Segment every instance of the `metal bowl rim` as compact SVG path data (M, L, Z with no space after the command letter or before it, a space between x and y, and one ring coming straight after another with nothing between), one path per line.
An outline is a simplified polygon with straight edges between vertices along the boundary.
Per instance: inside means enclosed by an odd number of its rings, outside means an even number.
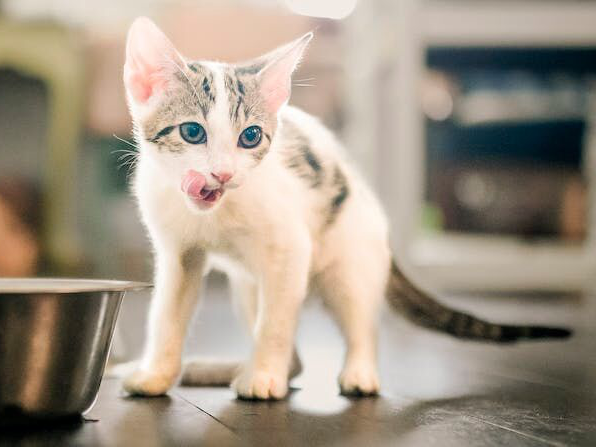
M5 294L40 294L63 293L104 292L121 292L135 290L140 290L152 287L151 283L116 280L91 279L73 278L0 278L0 295Z

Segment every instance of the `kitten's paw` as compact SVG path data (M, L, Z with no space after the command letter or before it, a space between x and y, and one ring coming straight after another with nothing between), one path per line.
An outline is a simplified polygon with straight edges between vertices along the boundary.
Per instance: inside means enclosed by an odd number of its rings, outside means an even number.
M232 383L232 387L236 392L239 398L246 399L274 400L283 398L287 395L288 389L288 384L287 375L274 373L275 372L264 370L254 370L251 368L245 368L236 378Z
M359 365L347 365L342 372L339 379L341 394L349 396L372 396L378 394L380 387L377 373L374 367Z
M150 372L140 369L135 371L124 379L123 387L130 395L137 396L148 396L148 397L164 395L174 384L177 376L175 376Z

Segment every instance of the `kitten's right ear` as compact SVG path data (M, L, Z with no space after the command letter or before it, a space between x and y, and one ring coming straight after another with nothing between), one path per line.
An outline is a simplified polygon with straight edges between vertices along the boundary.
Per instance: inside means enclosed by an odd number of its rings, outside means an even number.
M299 62L305 49L314 35L311 31L300 38L288 44L277 49L262 57L268 62L266 66L259 71L257 75L261 93L265 99L266 105L270 112L277 113L281 106L286 103L289 99L291 91L291 77Z
M149 19L145 17L139 17L133 23L129 29L126 48L126 61L124 67L124 82L130 97L137 103L145 103L151 98L163 91L176 70L183 69L185 63L183 59L163 32Z

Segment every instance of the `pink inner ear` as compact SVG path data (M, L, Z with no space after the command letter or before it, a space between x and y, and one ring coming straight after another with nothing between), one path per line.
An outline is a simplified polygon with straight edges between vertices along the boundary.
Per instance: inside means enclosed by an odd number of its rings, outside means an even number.
M124 81L127 89L134 100L140 103L144 103L160 92L164 91L171 76L177 64L182 67L184 62L169 40L153 22L146 18L139 18L132 24L128 36L126 54L126 61L124 69Z
M301 38L273 52L273 61L259 73L260 85L261 93L265 100L266 105L271 113L276 113L283 104L289 99L291 91L291 76L299 61L306 46L312 37L312 33L309 33Z
M261 88L261 93L265 99L265 103L268 109L272 113L276 113L283 104L289 99L290 93L290 75L274 78L268 78L264 79Z
M125 74L125 82L131 94L135 100L141 103L145 103L147 101L153 96L158 93L165 90L167 83L166 79L157 72L152 73L148 72L136 71L132 70Z
M135 100L143 103L147 101L152 95L153 89L151 85L145 81L145 77L139 73L132 72L125 74L125 83L130 93Z

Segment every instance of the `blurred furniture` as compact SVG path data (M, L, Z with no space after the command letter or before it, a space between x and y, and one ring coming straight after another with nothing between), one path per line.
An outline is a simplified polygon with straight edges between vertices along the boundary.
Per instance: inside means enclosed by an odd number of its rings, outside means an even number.
M83 60L78 41L73 33L51 23L24 23L16 22L0 17L0 67L14 69L28 76L42 80L47 87L49 124L47 139L48 154L40 154L40 160L44 160L43 197L44 214L43 219L44 233L43 238L44 248L52 263L58 271L68 271L75 265L79 257L79 250L77 241L75 204L76 180L76 161L83 114Z
M528 242L521 237L503 235L444 231L432 233L422 231L421 221L426 199L428 146L429 140L427 121L422 110L421 83L428 71L429 52L448 48L459 50L477 50L476 57L504 49L537 49L535 59L540 59L540 51L552 49L561 54L571 50L596 48L596 6L593 2L475 1L404 0L391 9L396 34L393 61L396 68L394 73L391 116L393 124L389 148L381 152L381 164L378 174L393 228L394 249L404 267L423 283L446 289L579 289L588 285L596 275L596 229L594 225L596 172L593 124L594 120L594 105L589 105L585 120L580 170L588 186L589 207L586 237L581 244L570 244L554 240Z

